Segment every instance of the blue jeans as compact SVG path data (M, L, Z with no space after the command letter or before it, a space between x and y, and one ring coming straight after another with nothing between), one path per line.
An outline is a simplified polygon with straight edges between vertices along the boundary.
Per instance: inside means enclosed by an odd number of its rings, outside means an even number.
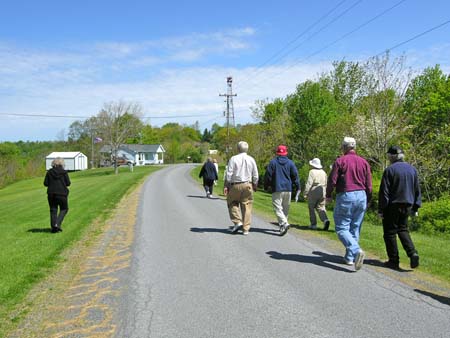
M333 214L335 223L335 230L338 237L345 247L346 249L345 260L350 261L354 261L356 254L361 250L359 244L359 239L361 227L367 206L367 199L365 191L353 191L351 192L346 192L337 194L336 203Z

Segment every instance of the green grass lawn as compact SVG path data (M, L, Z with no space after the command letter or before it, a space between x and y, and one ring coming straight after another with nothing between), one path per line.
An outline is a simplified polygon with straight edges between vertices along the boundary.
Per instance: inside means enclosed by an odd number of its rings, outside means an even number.
M444 234L430 235L412 231L411 235L420 256L420 264L419 271L427 273L441 281L448 286L450 282L450 236ZM361 230L360 245L371 257L378 257L382 263L387 259L383 237L383 231L380 220L373 214L367 214ZM306 229L309 224L309 214L307 205L304 201L297 203L293 202L290 209L289 222L293 225L290 231L297 231L320 237L324 237L339 242L334 231L334 225L332 211L328 211L328 216L331 222L330 228L329 232ZM271 200L271 194L261 191L254 193L254 210L266 218L276 221L276 218L272 209ZM401 267L409 270L409 259L404 252L398 240L400 256ZM219 183L215 190L215 194L223 194L223 173L224 167L219 167ZM202 182L198 177L201 165L192 170L192 176L200 183ZM344 254L344 250L342 245L342 254ZM417 221L420 222L420 215Z
M119 175L115 175L112 168L106 168L83 171L69 174L72 182L69 197L69 211L62 226L64 231L56 234L50 233L49 209L46 196L46 189L43 185L43 177L21 181L6 187L0 190L0 295L0 338L2 334L2 323L6 323L20 319L20 315L16 318L10 313L24 298L33 285L47 275L60 259L60 253L72 243L81 237L84 231L89 231L88 227L96 220L105 220L123 196L146 176L161 167L136 167L132 173L127 167L121 168Z

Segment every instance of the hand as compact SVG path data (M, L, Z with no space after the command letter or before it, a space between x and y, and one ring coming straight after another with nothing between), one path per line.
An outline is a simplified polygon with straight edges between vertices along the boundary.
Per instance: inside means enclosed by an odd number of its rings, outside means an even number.
M228 192L228 188L226 187L224 187L223 192L224 196L227 196Z
M383 213L381 212L379 212L378 215L379 218L383 219Z
M252 183L252 187L254 192L258 191L257 190L257 184Z
M413 217L418 217L419 214L418 211L411 210L410 212L410 216Z
M330 204L332 202L332 198L326 198L325 202L326 200L326 204Z

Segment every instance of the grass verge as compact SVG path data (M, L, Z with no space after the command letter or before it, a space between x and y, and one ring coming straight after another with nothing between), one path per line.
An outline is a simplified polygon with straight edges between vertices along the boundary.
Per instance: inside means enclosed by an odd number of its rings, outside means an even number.
M43 185L43 177L21 181L0 190L0 227L2 234L0 238L0 299L0 337L17 324L23 316L25 310L17 310L20 303L32 287L49 274L61 258L60 253L81 237L84 231L89 231L89 227L94 221L101 222L107 218L120 200L125 194L142 181L145 177L160 167L136 167L132 173L128 168L120 168L120 174L115 176L112 168L107 168L84 171L69 174L72 182L69 197L69 211L63 224L64 232L55 234L50 233L49 216L49 210L46 197L46 189Z
M418 273L428 273L433 281L446 287L450 287L450 244L450 236L445 234L437 235L430 235L412 231L411 235L420 256L420 266ZM387 259L383 237L383 231L380 220L373 214L367 214L361 230L360 245L371 256L378 257L381 262ZM293 202L290 209L289 220L292 225L291 229L297 231L305 233L335 241L340 244L334 231L334 224L331 210L327 212L331 223L329 231L312 230L308 229L309 221L309 214L306 202ZM254 193L254 210L268 219L276 220L272 209L271 200L271 194L261 191ZM409 259L406 255L399 241L399 247L401 266L409 270ZM223 190L223 180L220 178L224 175L219 174L219 183L215 190L215 194L222 194ZM202 182L198 177L201 165L192 170L191 175L200 183ZM224 167L220 167L219 171L223 173ZM426 276L421 276L427 279L431 279ZM420 215L417 221L420 222ZM343 255L344 250L342 246Z

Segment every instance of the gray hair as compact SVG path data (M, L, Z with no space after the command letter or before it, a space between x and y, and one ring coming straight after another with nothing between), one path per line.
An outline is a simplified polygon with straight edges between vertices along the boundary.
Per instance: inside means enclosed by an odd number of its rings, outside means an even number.
M249 147L247 142L243 141L239 141L241 142L238 142L237 147L237 151L238 149L239 153L242 153L247 152Z
M51 167L55 167L59 166L64 167L65 163L64 164L64 159L60 157L58 157L54 159L51 164L53 166Z
M404 161L405 156L404 153L394 154L387 153L388 157L388 158L391 163L393 163L399 161Z

